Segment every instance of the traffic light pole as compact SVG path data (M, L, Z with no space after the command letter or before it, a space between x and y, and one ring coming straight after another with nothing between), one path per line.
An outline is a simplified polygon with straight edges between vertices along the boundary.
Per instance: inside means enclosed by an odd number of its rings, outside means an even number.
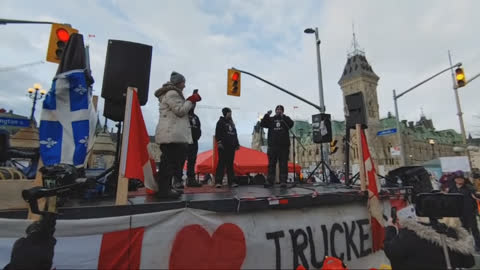
M466 137L467 139L465 128L463 117L463 113L461 110L460 97L459 99L458 88L454 72L452 71L452 76L453 88L455 96L457 108L457 113L459 120L462 137L462 141L463 145L467 146L467 142ZM470 168L472 168L472 163L470 153L466 146L465 149L465 153L467 156L469 163ZM448 51L449 60L450 64L452 63L450 51ZM473 77L470 81L471 81L480 75L479 73L477 76ZM465 85L467 84L466 82Z
M249 72L237 69L233 67L232 68L232 69L237 71L251 76L268 84L278 89L283 92L292 96L312 106L320 111L321 111L321 107L309 101L302 98L295 94L294 94L283 88L256 75Z
M393 96L395 107L396 119L397 129L397 133L399 137L401 157L401 161L400 165L403 166L407 166L408 164L406 157L406 150L404 146L402 135L402 127L400 124L397 100L404 95L410 92L419 86L420 86L438 76L447 71L452 69L456 67L460 67L463 63L458 63L445 69L441 71L421 82L406 90L398 95L397 96L395 90L393 90Z
M2 19L0 17L0 25L13 24L56 24L56 22L42 21L38 21L20 20ZM70 26L70 24L64 24L62 25L66 25Z
M463 113L461 110L460 100L459 98L458 89L455 78L455 75L452 69L452 76L453 88L455 95L456 102L457 108L457 113L459 120L462 137L462 142L465 146L466 144L466 133L463 118ZM451 58L450 51L448 51L449 61L451 66L452 61Z

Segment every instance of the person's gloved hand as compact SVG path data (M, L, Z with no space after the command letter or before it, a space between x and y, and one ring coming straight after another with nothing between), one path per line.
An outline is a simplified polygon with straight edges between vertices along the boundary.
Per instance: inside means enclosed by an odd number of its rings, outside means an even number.
M199 94L197 93L192 94L190 97L189 97L186 99L192 102L193 103L195 103L201 101L201 98Z
M238 145L235 147L235 151L239 150L240 148L240 146Z
M223 143L219 141L217 144L218 149L220 150L224 150L224 148Z
M54 253L54 247L56 243L56 239L53 237L48 237L40 241L27 237L22 237L16 241L13 247L11 256L11 260L7 269L43 269L47 270L51 269L53 261Z
M270 110L267 112L268 113L266 114L270 116L272 114L272 110Z

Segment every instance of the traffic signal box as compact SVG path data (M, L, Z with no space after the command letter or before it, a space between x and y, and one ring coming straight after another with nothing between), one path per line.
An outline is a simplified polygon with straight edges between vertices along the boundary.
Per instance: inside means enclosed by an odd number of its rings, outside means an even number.
M334 154L338 149L337 142L337 140L334 140L330 142L330 154Z
M463 68L460 68L460 67L455 70L457 86L458 88L463 87L465 86L466 82L466 80Z
M46 61L57 63L59 63L64 50L68 41L73 33L78 33L78 30L71 27L67 25L59 24L52 24L50 38L47 52Z
M240 96L241 88L241 74L239 71L232 69L228 69L227 80L227 95L236 96Z

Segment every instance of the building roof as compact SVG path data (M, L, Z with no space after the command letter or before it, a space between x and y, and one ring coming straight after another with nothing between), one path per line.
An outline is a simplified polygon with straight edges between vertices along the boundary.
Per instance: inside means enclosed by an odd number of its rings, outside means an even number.
M28 117L12 113L14 112L12 111L8 111L10 112L0 112L0 117L5 118L18 119L27 120L30 118ZM0 126L0 128L4 129L10 132L10 134L14 134L21 129L25 128L24 127L3 125L5 126ZM35 119L34 120L35 122Z
M462 139L461 134L457 133L455 130L451 129L437 131L433 128L430 127L433 126L431 119L423 119L423 121L419 121L415 126L408 127L405 119L401 124L403 133L414 137L415 140L420 141L427 141L430 139L434 139L437 143L446 144L462 144ZM308 138L303 138L311 132L311 124L306 121L295 121L294 129L297 135L300 137L300 133L298 131L301 127L304 131L302 137L302 141L308 142ZM331 123L333 136L345 136L345 121L338 121L332 120ZM382 130L396 128L396 120L394 116L390 115L388 117L380 119L380 124L379 129ZM480 138L479 143L480 145Z
M360 54L354 54L348 58L346 63L341 77L338 83L341 85L347 80L352 79L356 77L366 77L371 78L377 81L380 79L375 73L364 55Z

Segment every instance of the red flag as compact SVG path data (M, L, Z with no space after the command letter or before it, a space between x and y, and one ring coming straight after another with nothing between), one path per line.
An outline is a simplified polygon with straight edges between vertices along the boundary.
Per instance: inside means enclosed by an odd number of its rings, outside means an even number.
M383 207L378 197L380 184L379 184L373 160L370 154L365 134L362 128L361 136L363 156L363 160L365 165L365 171L367 179L368 200L368 209L371 217L372 239L372 249L374 252L379 250L383 248L383 243L385 235L383 223Z
M149 138L138 98L137 90L133 88L129 88L127 92L127 103L125 113L124 127L123 132L128 134L127 139L122 142L121 169L121 173L127 178L132 178L142 180L146 188L152 190L157 191L158 189L154 176L156 172L156 168L154 160L150 156L148 150Z

